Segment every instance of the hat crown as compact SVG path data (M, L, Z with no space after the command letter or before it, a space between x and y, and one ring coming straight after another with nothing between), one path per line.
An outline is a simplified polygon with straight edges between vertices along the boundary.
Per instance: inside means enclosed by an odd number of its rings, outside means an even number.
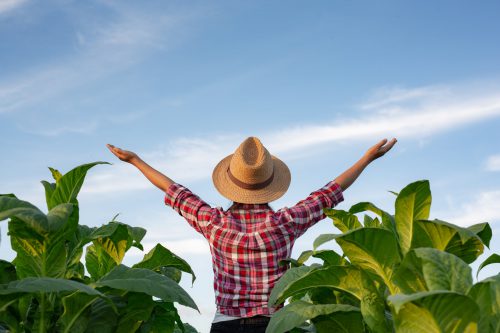
M247 184L256 184L261 183L269 179L273 174L273 164L272 157L266 148L262 144L258 138L254 137L250 137L243 141L236 150L231 159L229 167L230 173L238 180Z

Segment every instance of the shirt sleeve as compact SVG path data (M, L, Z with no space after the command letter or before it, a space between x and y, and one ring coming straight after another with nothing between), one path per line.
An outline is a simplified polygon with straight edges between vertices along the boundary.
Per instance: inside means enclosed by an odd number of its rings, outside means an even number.
M290 217L294 226L294 233L296 239L307 231L307 229L326 217L323 211L324 208L332 208L334 207L344 200L341 187L333 180L320 189L312 193L305 199L299 202L295 206L288 208L284 208Z
M209 228L212 214L212 208L206 203L184 186L175 183L170 185L165 193L165 204L171 207L182 216L186 219L189 224L197 231L206 237L208 228Z

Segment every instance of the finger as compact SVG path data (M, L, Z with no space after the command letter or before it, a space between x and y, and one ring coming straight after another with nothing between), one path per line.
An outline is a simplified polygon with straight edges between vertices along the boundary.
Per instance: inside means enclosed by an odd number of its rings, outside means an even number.
M111 152L112 153L116 155L115 150L114 152L115 147L111 145L107 145L107 147Z
M388 152L393 147L397 141L394 137L388 144L381 149L384 153Z
M387 139L385 138L379 142L374 146L378 149L380 149L387 141Z
M394 146L397 141L396 138L394 138L388 143L387 147L388 145L388 149L390 149Z

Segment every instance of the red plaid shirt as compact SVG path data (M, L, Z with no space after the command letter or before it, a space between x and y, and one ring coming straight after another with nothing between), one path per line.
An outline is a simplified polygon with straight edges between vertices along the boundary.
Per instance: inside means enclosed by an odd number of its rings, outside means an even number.
M221 207L213 208L186 188L178 184L172 184L166 191L165 202L186 219L191 226L199 232L209 241L214 273L214 285L217 307L220 313L230 316L247 317L272 314L277 308L269 308L267 303L271 290L288 267L277 265L282 260L290 257L295 240L314 224L324 218L323 208L331 208L344 200L340 186L333 181L290 208L283 208L275 212L266 204L239 204L234 208L224 211Z

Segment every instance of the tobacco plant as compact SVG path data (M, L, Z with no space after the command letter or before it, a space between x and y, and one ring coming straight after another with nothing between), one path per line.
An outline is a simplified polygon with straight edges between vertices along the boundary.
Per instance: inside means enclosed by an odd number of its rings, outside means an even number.
M290 259L283 263L292 266L275 285L268 304L276 306L288 299L288 303L273 316L266 332L270 333L293 332L410 332L414 333L489 332L500 333L500 273L473 284L472 271L469 264L474 262L491 240L492 232L488 223L481 223L465 228L437 219L429 220L431 201L429 181L417 181L407 186L396 196L394 216L367 202L361 202L351 207L348 211L332 209L325 210L326 215L332 219L334 224L342 233L321 235L314 241L313 250L303 252L298 259ZM321 250L316 248L334 239L342 250L341 254L331 249ZM493 254L479 266L479 270L487 265L500 262L500 256ZM303 264L311 257L322 259L323 264ZM361 223L357 214L366 212Z
M78 166L64 175L50 167L55 183L43 181L48 213L43 212L30 203L19 199L13 194L0 196L0 221L8 219L8 231L12 248L17 254L12 262L0 260L0 332L69 332L74 333L93 332L197 332L190 326L181 321L174 303L198 309L191 296L178 285L182 272L190 273L194 283L195 275L187 262L159 244L143 257L142 261L129 268L121 263L126 253L132 246L143 250L141 242L146 233L145 229L118 222L115 218L100 227L89 227L79 223L79 207L77 197L89 169L105 162L97 162ZM85 267L81 261L85 249Z

